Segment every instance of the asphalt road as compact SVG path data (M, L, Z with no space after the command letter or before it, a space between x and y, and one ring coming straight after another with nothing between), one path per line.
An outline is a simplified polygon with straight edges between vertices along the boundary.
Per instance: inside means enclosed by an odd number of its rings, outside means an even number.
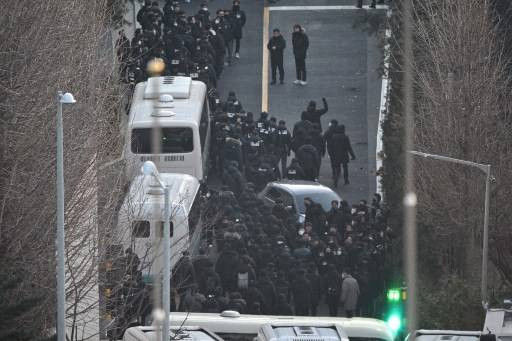
M285 120L290 128L300 119L300 114L310 100L315 100L321 106L321 97L326 97L329 104L329 111L322 119L322 125L326 130L329 120L336 119L347 127L357 159L349 164L351 184L346 186L340 185L336 190L342 198L354 203L363 198L370 199L375 191L376 184L375 173L375 153L377 128L382 81L378 71L382 64L383 54L377 37L354 27L354 23L359 21L368 14L368 9L359 10L352 7L356 0L281 0L270 7L280 7L269 10L269 22L265 23L270 34L275 27L280 28L287 42L287 48L285 54L285 85L268 86L268 106L270 115ZM242 0L242 9L246 12L247 21L241 46L241 59L226 67L219 84L219 92L224 99L230 90L235 90L246 111L252 111L257 117L262 107L262 97L263 61L263 49L269 37L263 37L264 19L264 0ZM296 22L305 27L310 40L310 47L307 60L308 78L308 85L303 87L294 85L295 67L291 47L291 29ZM329 158L325 157L322 163L319 181L328 186L332 184ZM210 0L208 6L213 15L218 8L231 8L231 0ZM191 4L181 4L189 16L196 13L202 0L192 0ZM343 6L336 9L319 9L305 8L298 10L291 10L286 6ZM318 315L327 315L327 309L325 305L320 304ZM134 27L130 26L126 33L131 36ZM133 16L127 12L126 18L129 22ZM376 12L385 15L385 11L381 9ZM135 1L137 10L140 4ZM371 1L365 0L365 6ZM162 6L166 1L160 1Z
M272 28L279 27L287 43L285 54L285 85L268 86L268 106L270 115L285 120L290 129L298 119L310 100L314 100L321 106L321 97L326 97L329 104L329 111L322 119L322 126L326 129L330 120L335 119L345 125L353 146L357 159L349 164L350 185L340 185L336 190L342 198L352 203L364 198L370 199L375 191L375 148L381 89L381 80L378 70L382 64L383 55L377 37L354 27L355 22L360 21L367 13L368 9L359 10L354 8L354 0L281 0L271 6L269 13L268 31L271 35ZM269 38L263 39L263 21L264 1L242 1L242 9L246 12L247 21L241 46L241 59L226 67L218 86L222 96L226 97L229 90L234 90L247 111L252 111L257 118L262 107L263 47ZM310 40L310 47L307 60L308 78L308 86L297 86L292 83L295 78L295 68L291 45L291 33L294 23L299 23L305 28ZM322 164L319 181L325 185L332 186L331 171L329 157L324 157ZM230 8L232 1L216 0L209 3L210 12L214 13L219 8ZM313 9L291 10L285 6L342 6L344 9ZM195 13L199 7L200 0L184 6L189 14ZM376 12L385 15L385 11L381 9Z
M349 164L350 185L340 185L336 190L342 198L354 203L362 199L370 199L376 190L375 163L376 140L382 80L378 71L382 64L383 54L378 38L354 26L371 11L385 15L384 9L370 10L366 7L371 0L365 0L365 9L359 10L354 7L355 0L281 0L270 6L268 28L269 35L275 27L279 27L288 44L285 53L285 85L268 86L268 110L271 116L285 120L290 129L298 119L310 100L314 100L321 106L321 97L326 97L329 104L329 111L322 119L322 125L325 130L330 120L335 119L346 126L357 159ZM263 37L264 18L264 1L260 0L242 1L242 9L246 12L247 20L241 45L240 60L235 59L231 66L226 67L219 83L219 92L224 99L230 90L234 90L243 104L246 111L251 111L258 117L262 107L263 47L269 37ZM310 47L307 60L308 86L297 86L292 83L295 78L295 68L291 45L291 33L294 23L299 23L305 28L310 40ZM330 161L328 157L323 157L319 180L324 185L332 186ZM208 6L212 16L218 8L231 8L232 0L210 0ZM196 13L202 0L193 0L188 4L181 5L189 16ZM316 9L309 7L299 10L290 10L297 6L338 6L343 9ZM166 1L160 1L162 6Z

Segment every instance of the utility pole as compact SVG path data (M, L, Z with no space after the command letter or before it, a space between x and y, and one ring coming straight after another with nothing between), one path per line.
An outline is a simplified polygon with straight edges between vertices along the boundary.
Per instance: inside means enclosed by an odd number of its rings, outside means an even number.
M437 160L447 162L455 163L473 167L478 169L484 172L486 176L485 189L484 218L482 249L481 297L482 301L482 306L486 311L488 308L488 299L487 294L488 280L487 276L488 268L488 234L489 213L490 195L490 184L492 180L491 171L491 165L487 164L482 164L464 160L433 154L415 151L409 151L409 153L418 156Z

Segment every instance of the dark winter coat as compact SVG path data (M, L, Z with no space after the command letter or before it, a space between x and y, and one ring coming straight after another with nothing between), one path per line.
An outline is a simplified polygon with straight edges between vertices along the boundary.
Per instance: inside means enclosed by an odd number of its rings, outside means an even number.
M303 121L304 120L310 121L312 123L316 123L320 125L320 129L322 129L321 126L321 116L328 112L328 106L327 102L323 99L323 105L324 105L323 109L317 109L314 107L308 107L306 111L303 112L301 117Z
M307 51L309 47L309 41L308 37L304 32L301 28L301 32L293 32L292 37L293 51L296 59L305 59L307 55Z
M234 11L230 14L232 27L233 37L237 39L241 39L242 37L242 29L244 26L246 22L246 17L245 12L241 10L236 10L238 11L232 10Z
M308 307L310 306L312 297L311 296L312 291L311 284L304 276L300 276L292 283L292 292L294 300L296 306Z
M267 45L268 50L269 49L270 53L271 61L275 63L281 62L283 60L283 56L284 50L286 47L286 42L282 35L277 36L279 37L272 37L269 41Z
M275 142L276 152L279 154L288 154L290 150L291 146L291 135L288 129L278 127L275 133Z
M306 176L309 180L313 180L318 177L318 171L320 164L320 160L321 162L320 156L318 152L314 146L310 144L305 144L298 149L296 156L298 160L300 165L303 169L306 174Z
M350 155L354 160L355 156L349 138L340 127L337 127L332 136L327 142L327 147L329 151L329 154L332 159L332 161L342 163L348 163L350 159L349 158Z
M286 175L284 176L288 179L293 180L303 180L305 179L305 175L304 171L300 165L299 162L295 161L290 164L286 171Z
M311 121L303 119L302 120L296 123L295 124L293 130L293 136L295 137L298 131L303 131L303 133L307 135L313 129L313 125Z

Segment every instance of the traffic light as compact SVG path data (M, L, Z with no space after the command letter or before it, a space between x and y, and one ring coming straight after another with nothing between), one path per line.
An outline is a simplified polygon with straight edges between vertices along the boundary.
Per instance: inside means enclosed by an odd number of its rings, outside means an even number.
M389 289L387 293L387 298L389 302L396 302L400 301L400 290L398 289Z
M404 310L404 304L407 299L407 287L403 287L399 288L389 288L386 294L387 302L387 307L385 317L384 319L392 332L395 336L399 334L402 330L405 324Z
M402 312L394 311L389 314L389 315L386 321L386 322L388 326L395 335L401 330L403 317L401 313Z

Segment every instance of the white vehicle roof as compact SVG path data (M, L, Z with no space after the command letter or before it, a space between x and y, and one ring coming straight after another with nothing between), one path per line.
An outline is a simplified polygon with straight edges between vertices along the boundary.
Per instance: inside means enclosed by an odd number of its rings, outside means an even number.
M156 212L163 212L164 206L164 196L162 191L160 195L148 194L148 191L153 190L159 191L159 187L151 176L138 175L133 179L128 193L123 203L122 210L133 217L151 217ZM200 186L199 181L191 175L175 173L160 173L161 180L170 188L171 208L172 215L187 215L190 210Z
M330 324L322 323L312 323L307 326L296 326L292 324L267 324L262 326L258 335L258 341L295 341L298 339L302 340L329 341L349 341L348 337L339 324L329 323Z
M488 309L486 315L484 326L484 332L490 331L498 336L512 336L512 310L500 308L493 309Z
M445 330L416 330L415 333L415 339L422 341L472 341L479 340L481 333L480 331L467 331ZM406 340L409 340L411 337L407 336Z
M480 336L482 332L480 331L468 331L448 330L429 330L421 329L416 331L417 335L452 335L473 336Z
M387 325L382 321L376 319L366 318L321 317L301 316L288 316L256 315L240 314L234 311L225 311L219 314L209 313L195 313L173 312L170 317L171 325L198 325L207 329L215 333L257 334L261 327L266 324L277 325L312 326L316 324L329 323L339 325L346 333L350 337L375 338L388 341L393 340L393 336Z
M191 326L179 327L181 326L170 326L170 336L176 340L191 341L223 341L218 336L202 328ZM134 327L128 328L124 334L123 341L162 341L157 338L157 328L153 326L138 326Z
M296 195L302 195L312 193L333 192L335 193L332 189L317 182L312 181L298 180L282 180L280 181L276 181L269 183L270 186L274 186L285 190Z
M175 125L177 122L184 123L194 122L198 126L200 121L207 90L205 84L199 81L194 81L189 77L165 76L163 77L151 77L145 82L138 83L135 88L130 109L129 124L131 128L142 127L151 127L157 119L159 124L163 126Z

